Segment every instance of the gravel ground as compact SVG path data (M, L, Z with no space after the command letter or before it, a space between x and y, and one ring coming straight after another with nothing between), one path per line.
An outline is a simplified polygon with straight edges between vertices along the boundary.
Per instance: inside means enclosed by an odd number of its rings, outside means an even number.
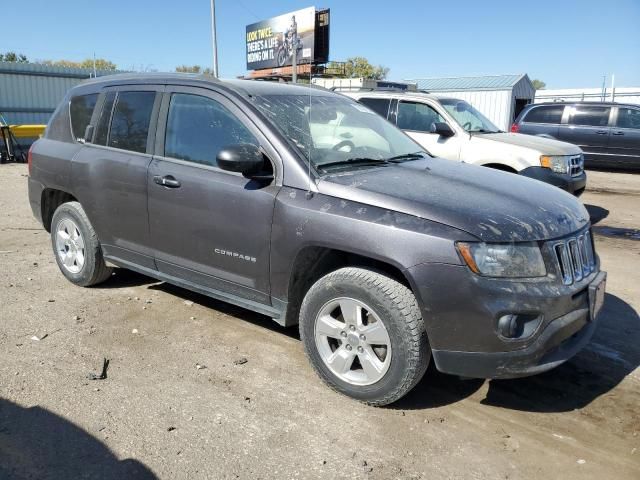
M597 173L595 186L582 197L596 223L597 248L609 277L608 292L598 331L589 346L572 360L553 371L534 377L509 381L462 380L430 370L415 391L390 408L369 408L326 389L307 364L296 329L283 329L265 317L120 269L100 288L80 289L67 282L57 269L46 232L33 220L26 197L26 165L0 165L0 478L85 478L258 479L312 478L399 479L439 478L492 479L554 478L639 479L640 475L640 276L640 176ZM100 375L104 358L110 359L106 380L88 380L88 374ZM617 178L624 178L624 189L616 191Z

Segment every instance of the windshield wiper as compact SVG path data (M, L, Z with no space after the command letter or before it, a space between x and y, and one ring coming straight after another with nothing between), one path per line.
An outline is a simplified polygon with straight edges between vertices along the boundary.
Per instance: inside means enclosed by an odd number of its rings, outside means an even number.
M366 157L355 157L343 160L330 162L318 165L316 167L322 170L326 170L328 166L329 167L341 166L348 165L356 165L361 166L387 164L387 160L383 159L377 159Z
M425 153L423 152L413 152L415 153L410 153L393 156L389 158L386 159L387 162L398 163L404 160L410 160L421 159L425 158Z

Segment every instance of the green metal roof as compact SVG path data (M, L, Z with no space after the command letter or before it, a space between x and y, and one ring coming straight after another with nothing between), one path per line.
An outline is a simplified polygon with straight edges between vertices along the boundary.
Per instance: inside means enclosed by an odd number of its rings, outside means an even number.
M529 80L526 74L519 74L515 75L506 75L484 76L435 78L413 79L409 81L416 83L418 88L429 91L450 91L473 90L507 90L512 88L521 80L526 77L527 81Z

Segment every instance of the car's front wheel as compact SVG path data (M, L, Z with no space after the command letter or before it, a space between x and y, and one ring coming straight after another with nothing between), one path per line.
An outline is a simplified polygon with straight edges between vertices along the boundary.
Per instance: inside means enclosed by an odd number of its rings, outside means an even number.
M301 306L300 321L300 331L306 354L320 377L331 387L339 392L371 405L381 406L394 402L410 391L424 375L430 359L430 351L423 322L417 302L410 289L401 283L383 274L362 268L348 267L332 272L318 280L307 293Z
M105 281L112 274L112 269L106 266L102 253L102 249L97 236L82 207L79 202L72 201L60 205L54 213L51 225L51 239L56 261L61 271L69 281L80 286L91 286Z

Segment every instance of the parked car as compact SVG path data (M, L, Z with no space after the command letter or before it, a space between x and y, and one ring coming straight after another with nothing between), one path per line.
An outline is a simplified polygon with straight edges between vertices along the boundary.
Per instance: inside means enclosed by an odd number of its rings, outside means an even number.
M569 359L588 342L596 326L595 319L603 301L605 278L594 250L588 212L573 196L543 183L491 169L431 158L418 144L369 109L344 96L307 87L237 80L217 81L209 76L161 75L115 75L92 80L71 89L53 115L43 139L36 141L29 154L29 200L34 214L50 233L54 256L62 274L76 286L93 286L110 279L113 264L270 316L285 327L298 324L304 350L319 376L333 389L372 405L389 404L410 391L423 375L432 357L439 371L470 377L507 378L543 372Z
M513 125L510 131L556 139L572 143L580 147L584 152L586 167L631 170L640 171L640 106L627 104L594 102L579 102L575 103L544 103L528 105L520 114Z
M417 92L385 91L345 91L344 94L369 107L399 127L434 156L516 173L554 185L578 196L585 190L586 181L581 150L573 145L547 139L532 139L526 136L502 132L470 104L462 100Z

